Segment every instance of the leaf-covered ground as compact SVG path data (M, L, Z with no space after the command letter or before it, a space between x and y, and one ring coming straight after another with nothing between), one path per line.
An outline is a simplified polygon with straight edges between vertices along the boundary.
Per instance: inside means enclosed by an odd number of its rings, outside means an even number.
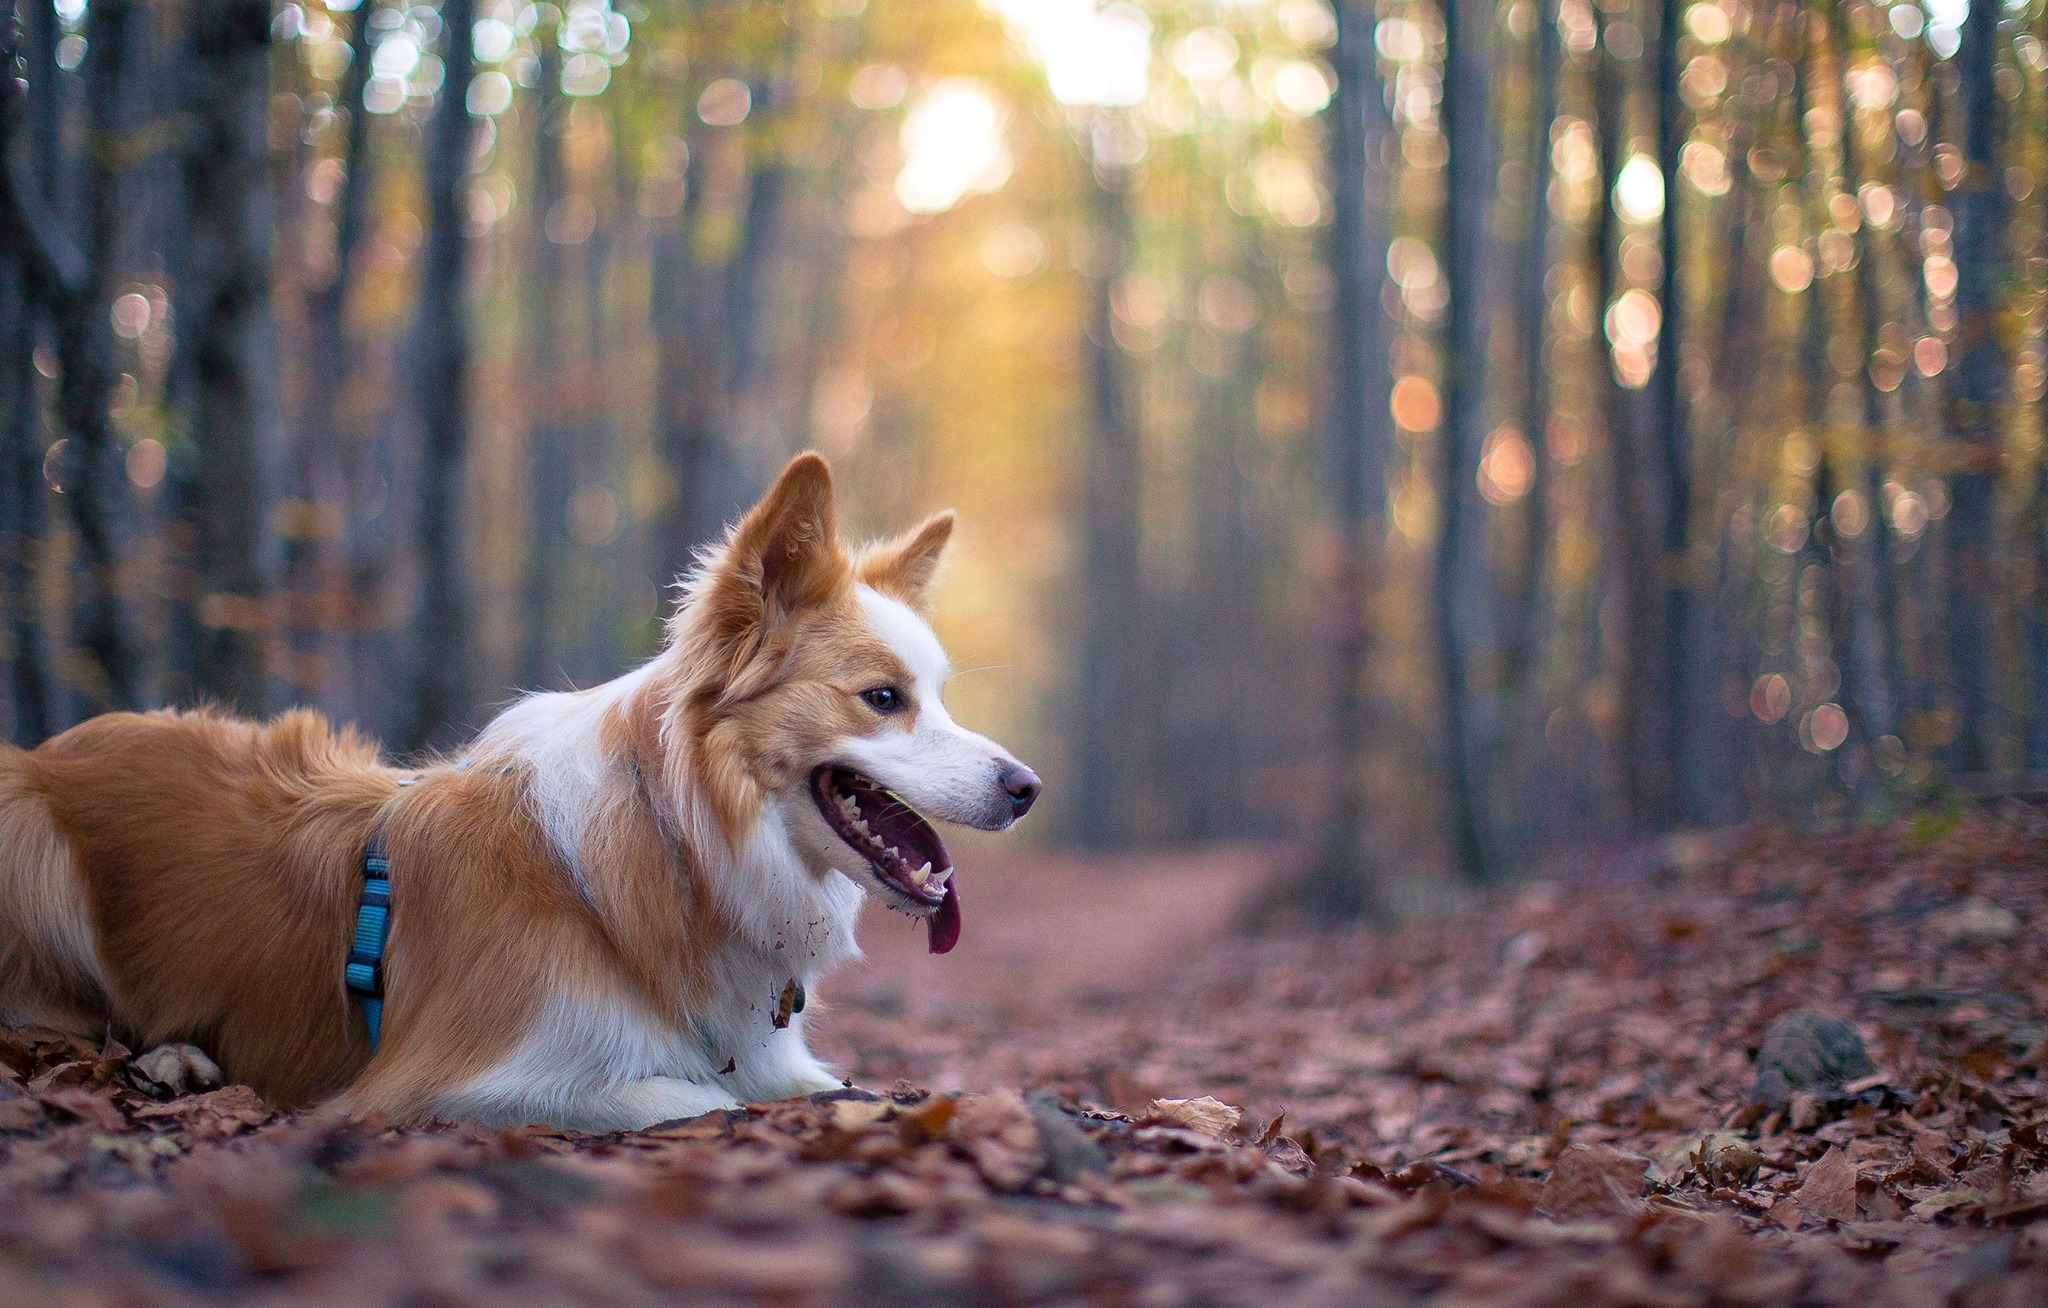
M1256 878L1249 857L1009 868L971 908L961 951L929 961L876 921L881 946L819 1016L818 1043L873 1093L771 1105L615 1138L453 1126L412 1131L272 1113L241 1087L161 1100L139 1089L126 1053L26 1031L0 1034L0 1304L627 1302L1600 1305L2048 1303L2048 821L2019 810L1824 837L1763 833L1674 844L1391 931L1237 937L1219 926Z

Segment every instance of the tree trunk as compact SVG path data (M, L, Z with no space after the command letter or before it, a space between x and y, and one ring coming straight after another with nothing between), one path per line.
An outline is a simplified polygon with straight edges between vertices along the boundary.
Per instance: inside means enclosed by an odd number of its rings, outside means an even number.
M688 572L695 548L714 538L762 487L754 484L764 467L748 467L747 446L762 436L753 390L763 383L765 325L780 305L767 270L782 252L788 168L781 158L779 135L761 118L779 112L785 92L771 79L753 83L755 109L746 128L716 128L693 134L684 206L678 234L657 244L654 266L662 439L676 490L663 531L664 572L670 579ZM737 242L718 261L707 260L699 221L706 215L702 201L713 167L738 168L747 199L737 221Z
M1140 451L1130 415L1124 361L1113 334L1112 291L1131 254L1133 235L1124 172L1098 163L1092 187L1091 282L1087 342L1089 429L1082 493L1084 498L1080 656L1076 667L1078 720L1073 733L1076 782L1075 837L1086 848L1112 848L1130 844L1137 836L1138 761L1141 757L1133 708L1142 692L1137 666L1142 582L1139 531Z
M1327 256L1335 279L1335 339L1331 346L1327 465L1331 474L1331 508L1339 545L1336 577L1329 603L1331 797L1318 866L1309 884L1310 911L1321 920L1348 920L1366 913L1373 897L1363 832L1368 811L1366 746L1368 722L1366 675L1370 635L1367 617L1391 424L1384 387L1373 384L1383 373L1384 346L1379 295L1385 268L1384 208L1368 199L1368 150L1377 146L1385 130L1370 11L1357 0L1336 0L1337 41L1332 54L1338 82L1328 110L1329 169L1334 211Z
M120 200L113 147L122 129L122 75L133 12L132 0L99 0L88 9L86 70L89 128L82 170L84 244L81 289L55 298L60 417L71 444L64 474L65 497L79 541L82 569L77 581L75 630L99 674L91 697L114 709L138 708L143 700L134 648L122 609L119 546L115 525L124 482L117 469L108 406L113 379L109 294Z
M532 421L528 434L530 513L522 621L521 682L530 688L554 684L557 652L557 597L564 551L562 543L569 493L568 449L560 412L562 248L546 236L546 218L565 193L560 135L565 114L560 88L559 44L550 37L541 41L540 67L532 105L534 112L531 277L527 296L528 334L526 369Z
M474 706L469 675L471 648L469 601L462 568L463 527L462 498L468 428L467 399L468 374L466 204L472 130L465 102L472 72L473 0L446 0L442 5L444 83L429 126L428 191L429 218L422 286L420 401L425 437L421 487L420 542L422 568L420 661L415 716L405 742L415 750L452 738Z
M10 76L0 87L0 163L9 173L0 187L0 552L5 552L0 576L6 616L11 739L23 746L34 746L50 733L50 711L45 639L40 618L40 578L45 514L41 428L33 365L36 311L28 252L32 240L11 199L14 186L42 188L21 164L15 145L37 108L17 93L17 84ZM0 16L0 67L12 67L18 51L11 19ZM53 21L48 5L31 5L44 29L31 34L31 41L47 41ZM30 85L39 102L51 98L51 84L40 80Z
M1612 570L1617 591L1621 659L1614 671L1617 710L1616 751L1630 819L1639 828L1658 831L1671 822L1673 785L1660 719L1668 701L1660 692L1664 631L1661 615L1664 586L1660 576L1661 540L1653 519L1665 502L1656 491L1652 463L1643 457L1640 395L1617 381L1603 339L1596 337L1605 367L1599 380L1607 439ZM1595 223L1596 313L1603 315L1615 299L1615 266L1618 250L1614 187L1624 160L1627 89L1620 60L1605 47L1604 33L1613 26L1605 20L1597 74L1601 185Z
M1521 515L1520 549L1513 560L1501 612L1501 658L1505 688L1512 696L1528 700L1537 684L1535 663L1539 652L1540 611L1549 538L1550 467L1546 432L1551 410L1550 368L1547 351L1549 249L1551 228L1548 189L1552 174L1551 128L1556 119L1562 51L1556 5L1550 0L1541 0L1533 74L1538 98L1536 118L1529 128L1531 189L1517 291L1517 341L1524 358L1524 383L1519 425L1531 447L1534 464Z
M37 580L42 544L42 488L39 428L32 364L33 334L27 275L23 260L12 245L0 249L0 553L4 553L4 595L7 623L11 739L30 747L48 734L48 713Z
M727 421L721 434L730 447L736 437L744 441L756 433L736 429L735 415L744 423L752 418L756 390L763 385L768 362L768 323L778 306L773 291L772 266L777 259L786 257L784 214L790 171L780 155L780 146L770 139L765 146L767 156L751 163L748 185L748 197L739 249L727 271L725 286L728 353L725 381ZM767 100L766 88L757 88L757 97Z
M656 352L656 429L660 450L673 483L673 494L656 542L657 583L665 589L687 574L693 566L699 520L692 506L700 494L705 434L702 357L712 344L698 327L704 315L698 288L702 274L693 244L707 170L704 134L686 131L685 200L676 222L655 234L650 260L650 305Z
M362 101L370 70L373 0L361 0L351 17L348 43L350 62L340 84L339 106L347 121L341 187L336 199L334 263L331 278L306 294L306 339L311 356L305 375L293 470L298 498L311 510L286 544L286 586L293 612L293 637L319 648L331 671L349 665L357 596L349 580L355 513L359 432L343 432L339 414L359 357L346 329L346 315L372 187L369 118ZM330 682L329 705L336 708L336 682ZM324 521L330 508L336 522ZM350 691L361 690L344 677Z
M1959 731L1944 760L1951 772L1980 772L1992 766L1991 662L1993 649L1992 566L1995 475L2008 364L1995 321L2005 270L2004 190L1998 156L1999 110L1994 76L2002 5L1996 0L1972 0L1958 56L1965 170L1952 199L1954 257L1958 274L1953 361L1948 373L1946 428L1952 446L1951 509L1946 521L1951 567L1947 597L1949 674L1959 715Z
M1878 267L1879 248L1872 232L1867 226L1853 286L1864 366L1856 382L1862 394L1865 434L1855 483L1866 504L1868 525L1860 535L1837 542L1850 573L1845 617L1850 634L1850 663L1844 666L1845 702L1867 748L1877 739L1898 732L1896 701L1895 608L1890 582L1891 564L1889 534L1883 512L1884 453L1879 436L1887 425L1882 394L1869 377L1869 362L1878 350L1885 316ZM1859 155L1854 106L1845 79L1836 79L1842 128L1844 191L1857 195L1867 172ZM1846 64L1854 47L1852 27L1847 12L1836 10L1833 31L1839 61Z
M1719 711L1712 688L1709 633L1698 626L1696 599L1707 583L1696 575L1691 545L1692 501L1692 420L1682 388L1685 306L1683 302L1679 157L1686 136L1679 87L1679 48L1686 0L1660 0L1656 57L1657 161L1666 192L1658 231L1663 273L1658 297L1661 319L1656 361L1648 386L1653 428L1657 435L1657 478L1663 492L1660 547L1653 561L1663 576L1661 630L1646 632L1646 638L1663 642L1657 663L1664 757L1659 771L1672 789L1663 806L1668 818L1703 824L1711 818L1712 782L1699 765L1707 757L1705 721Z
M270 9L267 0L202 0L192 8L189 60L185 70L188 131L183 159L188 236L181 286L178 374L186 456L179 458L176 483L179 533L188 543L195 592L177 609L176 629L189 682L179 697L217 703L247 714L262 714L269 699L264 663L266 586L265 517L271 494L266 458L275 447L273 329L269 300L270 199L266 177Z
M1444 730L1447 820L1454 863L1467 881L1484 882L1501 871L1491 853L1474 766L1475 729L1470 674L1475 605L1484 605L1486 589L1473 526L1477 523L1476 453L1483 440L1487 347L1483 307L1486 234L1490 226L1493 188L1488 148L1488 17L1492 9L1473 0L1446 0L1443 117L1449 150L1444 250L1449 292L1443 348L1447 401L1438 435L1437 497L1439 518L1433 569L1432 631Z

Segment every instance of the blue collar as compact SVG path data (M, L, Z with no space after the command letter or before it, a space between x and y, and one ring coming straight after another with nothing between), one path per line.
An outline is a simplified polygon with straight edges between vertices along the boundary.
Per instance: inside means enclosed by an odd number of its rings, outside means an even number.
M390 924L391 887L388 856L385 851L384 831L395 803L380 815L365 847L361 862L364 880L345 975L346 989L360 999L366 1019L373 1054L379 1043L384 992L384 960ZM422 776L416 773L398 780L398 787L408 787L418 783ZM466 769L466 759L455 766Z
M379 1040L384 989L383 963L389 927L390 899L389 861L384 851L382 824L367 843L361 862L364 879L351 948L345 971L347 990L360 999L367 1022L372 1052L376 1050Z
M395 799L380 816L363 852L361 864L364 880L350 951L345 970L346 989L361 1000L373 1054L379 1043L384 992L384 959L389 931L391 898L390 863L384 847L384 828L397 804ZM397 785L402 788L417 784L425 774L416 773L399 779ZM464 757L452 765L454 771L466 771L474 760Z

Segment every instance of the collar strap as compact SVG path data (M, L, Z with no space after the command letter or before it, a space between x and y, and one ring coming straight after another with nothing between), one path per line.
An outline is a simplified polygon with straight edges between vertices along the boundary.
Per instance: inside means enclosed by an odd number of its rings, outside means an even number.
M353 938L345 972L347 989L361 1000L373 1052L379 1040L384 989L383 963L389 928L390 894L389 865L381 830L372 836L362 858L363 883Z
M365 1015L372 1051L379 1043L384 992L384 960L390 924L391 887L389 862L384 843L384 826L389 817L388 811L378 822L366 845L360 864L364 879L345 973L346 989L360 1000ZM421 779L416 775L399 780L399 786L409 786Z

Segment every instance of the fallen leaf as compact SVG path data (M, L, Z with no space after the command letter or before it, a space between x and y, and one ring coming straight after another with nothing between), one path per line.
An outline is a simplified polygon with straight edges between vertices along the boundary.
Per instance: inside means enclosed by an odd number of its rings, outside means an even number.
M66 1086L42 1092L38 1097L44 1107L60 1111L102 1130L113 1132L125 1131L130 1123L110 1099L85 1089Z
M1149 1115L1161 1122L1185 1127L1219 1139L1227 1139L1236 1129L1242 1117L1242 1110L1207 1095L1185 1099L1154 1099L1149 1107Z
M833 1126L842 1131L857 1131L876 1124L883 1120L890 1112L890 1105L882 1101L868 1101L843 1099L833 1101L829 1106Z
M1644 1184L1651 1164L1647 1158L1600 1144L1573 1144L1564 1151L1539 1191L1538 1206L1546 1213L1565 1220L1627 1216L1641 1211Z
M984 1095L963 1095L946 1129L949 1139L972 1160L991 1187L1011 1193L1022 1189L1042 1170L1045 1158L1038 1128L1025 1100L1013 1090L999 1090Z
M1859 1216L1856 1199L1857 1172L1846 1151L1838 1146L1831 1146L1826 1154L1807 1169L1792 1197L1801 1211L1811 1218L1839 1223L1854 1222Z

